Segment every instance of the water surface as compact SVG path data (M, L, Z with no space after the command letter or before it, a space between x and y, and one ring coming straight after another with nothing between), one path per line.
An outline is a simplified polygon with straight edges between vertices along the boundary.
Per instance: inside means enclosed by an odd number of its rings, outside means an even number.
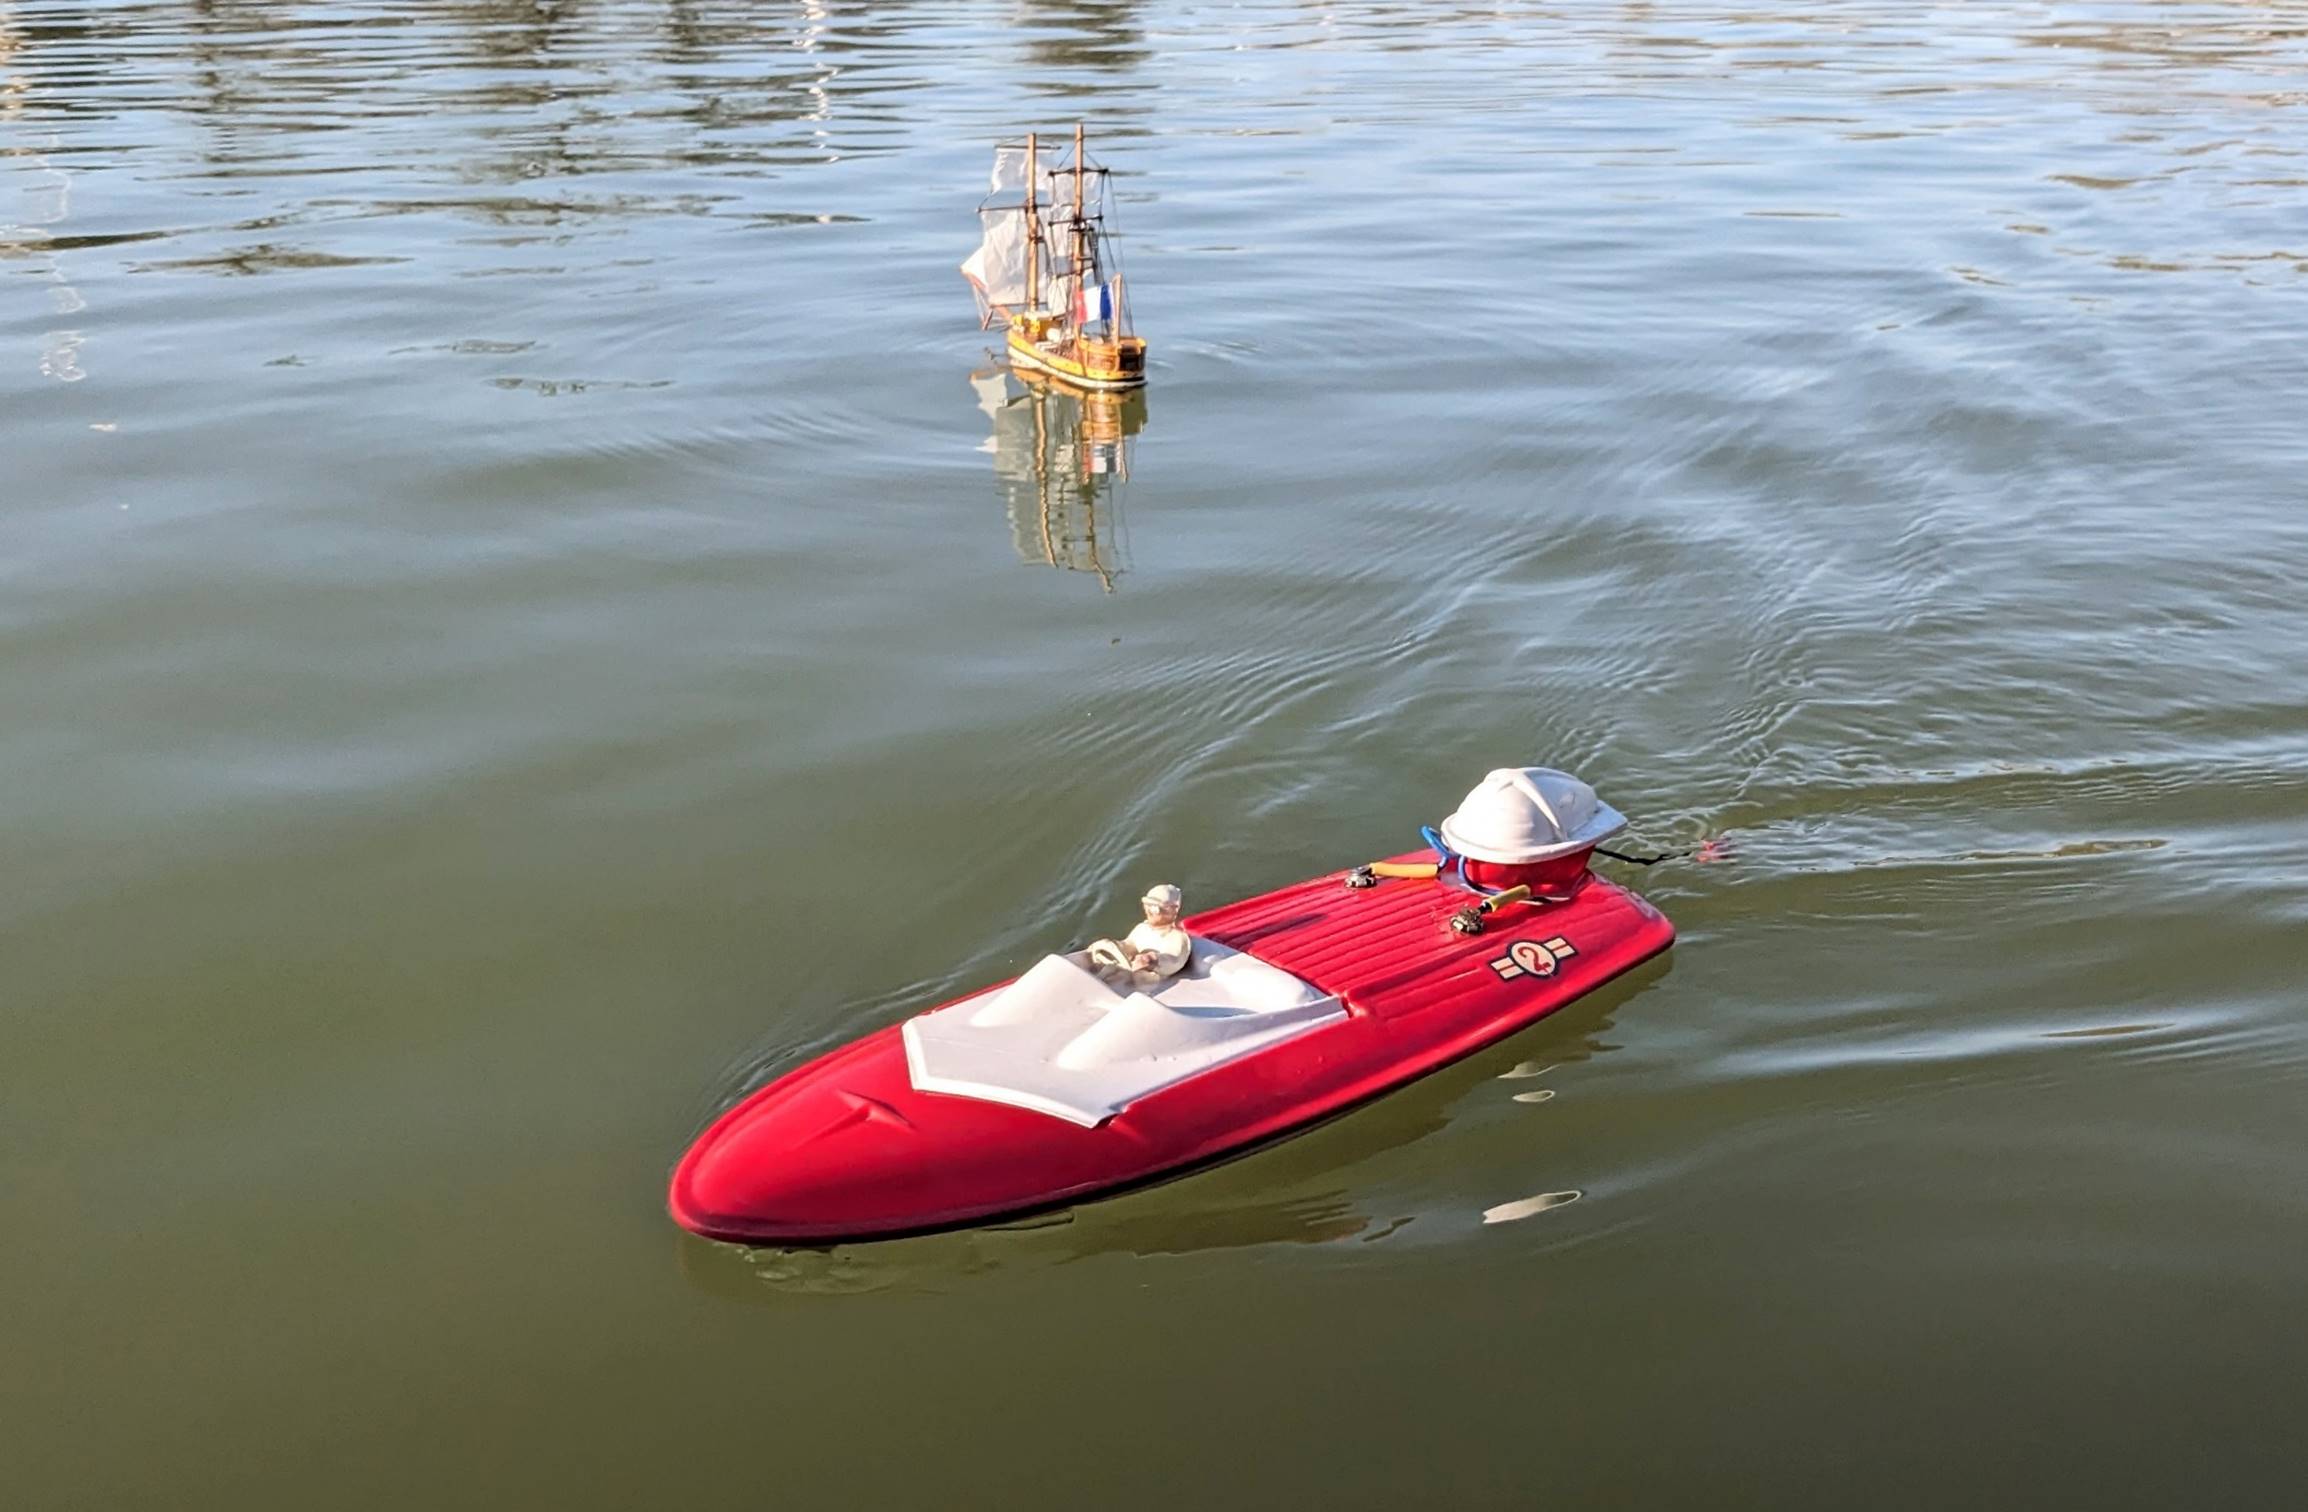
M0 0L0 805L5 1464L25 1507L968 1506L2086 1505L2289 1501L2306 1468L2289 1409L2308 1354L2308 1048L2300 992L2308 908L2308 6L1981 5L795 4ZM715 1108L800 1058L1120 922L1156 879L1204 906L1408 845L1489 766L1536 760L1581 771L1660 849L1727 836L1731 860L1629 873L1681 926L1674 955L1461 1066L1255 1159L1029 1226L815 1254L748 1252L680 1237L659 1207L669 1163ZM1117 177L1122 252L1155 374L1129 406L1085 406L1002 378L957 272L995 139L1084 119Z

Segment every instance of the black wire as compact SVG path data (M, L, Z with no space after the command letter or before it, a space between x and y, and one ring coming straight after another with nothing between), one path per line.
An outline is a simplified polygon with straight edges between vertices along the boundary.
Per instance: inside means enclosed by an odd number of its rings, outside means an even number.
M1670 860L1687 858L1696 854L1699 846L1648 857L1628 855L1597 846L1597 853L1620 861L1647 866Z

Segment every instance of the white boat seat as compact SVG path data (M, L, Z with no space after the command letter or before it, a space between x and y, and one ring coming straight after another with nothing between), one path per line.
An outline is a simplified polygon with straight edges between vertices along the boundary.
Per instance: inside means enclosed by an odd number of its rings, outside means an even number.
M1119 991L1088 968L1086 953L1047 956L1010 985L916 1017L902 1028L914 1087L1019 1106L1092 1127L1152 1092L1345 1016L1338 1001L1276 966L1198 937L1185 970L1141 991Z

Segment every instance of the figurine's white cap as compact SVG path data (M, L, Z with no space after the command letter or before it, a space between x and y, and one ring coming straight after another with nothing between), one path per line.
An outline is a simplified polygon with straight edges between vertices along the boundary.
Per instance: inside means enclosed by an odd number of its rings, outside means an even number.
M1147 891L1140 900L1144 903L1153 903L1164 907L1177 908L1182 907L1183 897L1181 890L1177 886L1169 884L1158 884Z
M1457 853L1476 860L1506 864L1528 864L1591 847L1626 828L1627 821L1619 812L1601 801L1589 785L1565 772L1543 767L1492 770L1440 827L1442 838Z

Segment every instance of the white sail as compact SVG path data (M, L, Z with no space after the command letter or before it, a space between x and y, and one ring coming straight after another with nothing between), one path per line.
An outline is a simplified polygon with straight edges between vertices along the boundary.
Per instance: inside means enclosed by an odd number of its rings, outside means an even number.
M1026 307L1027 241L1025 230L1026 151L1021 147L1004 146L996 150L988 200L981 212L982 244L959 266L984 307L1018 309ZM1047 167L1047 158L1037 164L1035 198L1042 235L1039 301L1044 308L1060 311L1071 297L1072 235L1059 221L1071 216L1074 190L1071 169ZM1099 181L1093 178L1087 186L1094 194Z
M1025 302L1026 242L1022 210L1026 158L1022 148L997 148L992 173L988 208L981 210L982 243L960 267L982 301L989 305L1015 307Z

